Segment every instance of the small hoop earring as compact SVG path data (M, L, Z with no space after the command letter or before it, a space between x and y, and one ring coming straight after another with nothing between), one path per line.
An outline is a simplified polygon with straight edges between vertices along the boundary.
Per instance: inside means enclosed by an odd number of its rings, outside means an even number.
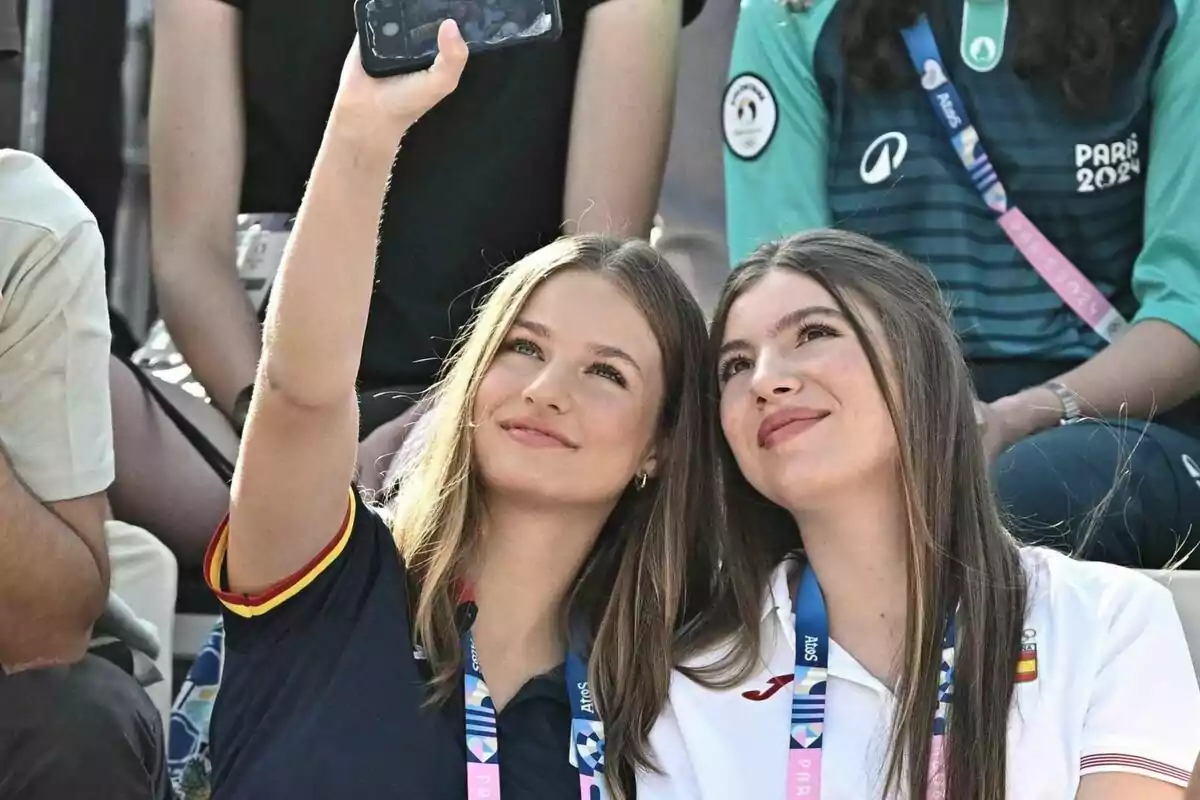
M636 475L634 483L635 487L638 491L643 490L647 485L649 477L646 472L640 472Z

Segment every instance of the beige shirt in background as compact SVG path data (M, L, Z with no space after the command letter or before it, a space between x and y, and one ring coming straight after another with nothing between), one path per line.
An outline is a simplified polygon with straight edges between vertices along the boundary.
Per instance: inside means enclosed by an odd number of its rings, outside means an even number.
M105 287L104 246L93 216L76 194L37 156L18 151L0 149L0 441L17 475L42 503L87 496L106 490L115 476L109 379L110 330Z

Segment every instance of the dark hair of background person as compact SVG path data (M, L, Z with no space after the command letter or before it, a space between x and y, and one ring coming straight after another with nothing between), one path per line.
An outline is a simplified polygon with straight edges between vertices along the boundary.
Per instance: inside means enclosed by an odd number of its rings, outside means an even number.
M1161 20L1164 4L1158 0L1010 0L1013 31L1009 34L1015 44L1015 70L1018 75L1060 94L1067 108L1083 115L1104 111L1113 96L1115 85L1133 59L1140 58L1147 40ZM935 18L942 0L846 0L842 33L842 50L852 85L861 91L888 90L915 83L915 75L899 31L915 23L922 11Z
M905 645L895 692L897 699L886 778L889 791L904 783L909 797L922 797L929 764L943 642L948 614L958 608L953 707L947 721L946 797L999 800L1005 797L1007 729L1026 606L1026 584L1016 543L1005 528L993 493L975 416L973 388L950 317L932 276L896 251L856 234L839 231L815 231L764 245L742 262L728 279L714 317L708 366L715 375L718 351L732 304L771 270L791 271L814 280L830 293L862 343L889 410L898 440L898 469L910 523L907 542L908 592ZM721 610L710 617L728 626L738 642L724 663L705 668L704 673L734 667L742 677L755 667L759 652L762 592L779 562L802 546L793 517L749 486L723 437L718 444L730 545L723 552ZM880 323L880 341L869 335L859 308L875 315Z
M410 575L415 638L425 649L432 669L431 702L443 702L459 690L462 659L458 614L458 580L464 563L478 542L482 495L474 472L469 417L481 381L516 318L537 287L557 274L577 270L599 275L614 283L641 310L660 348L663 368L663 392L656 442L657 471L644 489L625 489L581 568L562 614L562 626L581 617L590 641L580 642L590 654L590 679L606 728L605 774L615 800L633 796L637 768L653 768L646 740L665 702L675 660L713 645L706 621L720 544L705 501L716 494L715 446L708 405L714 393L704 359L707 334L703 313L673 269L645 242L584 235L565 238L531 254L507 270L463 332L433 392L433 418L397 477L390 523Z

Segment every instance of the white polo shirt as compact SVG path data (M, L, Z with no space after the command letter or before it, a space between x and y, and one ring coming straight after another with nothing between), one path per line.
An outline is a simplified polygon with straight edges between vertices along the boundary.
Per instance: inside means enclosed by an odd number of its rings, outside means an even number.
M1200 690L1170 591L1136 572L1104 564L1075 561L1049 550L1026 548L1020 556L1030 578L1030 606L1025 630L1026 654L1022 656L1008 734L1008 796L1017 800L1064 800L1074 798L1081 776L1096 772L1130 772L1185 786L1200 748ZM668 702L649 739L660 773L639 776L638 800L784 800L794 664L794 620L785 564L776 570L762 616L765 667L736 690L709 690L675 673ZM835 642L830 641L821 800L873 800L881 797L888 731L895 701L890 692Z

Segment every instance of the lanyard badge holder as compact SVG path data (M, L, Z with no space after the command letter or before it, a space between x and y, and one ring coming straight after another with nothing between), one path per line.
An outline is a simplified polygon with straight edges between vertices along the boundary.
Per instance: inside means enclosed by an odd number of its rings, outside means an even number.
M829 631L827 611L821 590L811 567L805 567L794 601L795 627L795 661L791 712L786 796L821 800L822 752L824 743L829 655ZM945 800L944 747L947 718L952 697L955 633L954 615L950 615L947 622L939 674L938 702L934 711L933 738L929 764L926 800Z
M473 635L468 628L462 635L464 658L464 731L466 739L467 800L500 800L500 754L495 706L481 669ZM573 646L567 653L565 673L566 688L572 708L572 718L569 759L579 772L579 800L607 800L603 777L604 763L604 731L590 687L586 662Z
M1068 306L1085 321L1107 342L1111 342L1127 328L1129 323L1097 288L1020 210L1009 203L1007 193L985 151L960 95L950 80L927 17L923 14L915 25L902 32L906 47L935 115L944 128L952 148L958 156L972 183L1015 247Z

